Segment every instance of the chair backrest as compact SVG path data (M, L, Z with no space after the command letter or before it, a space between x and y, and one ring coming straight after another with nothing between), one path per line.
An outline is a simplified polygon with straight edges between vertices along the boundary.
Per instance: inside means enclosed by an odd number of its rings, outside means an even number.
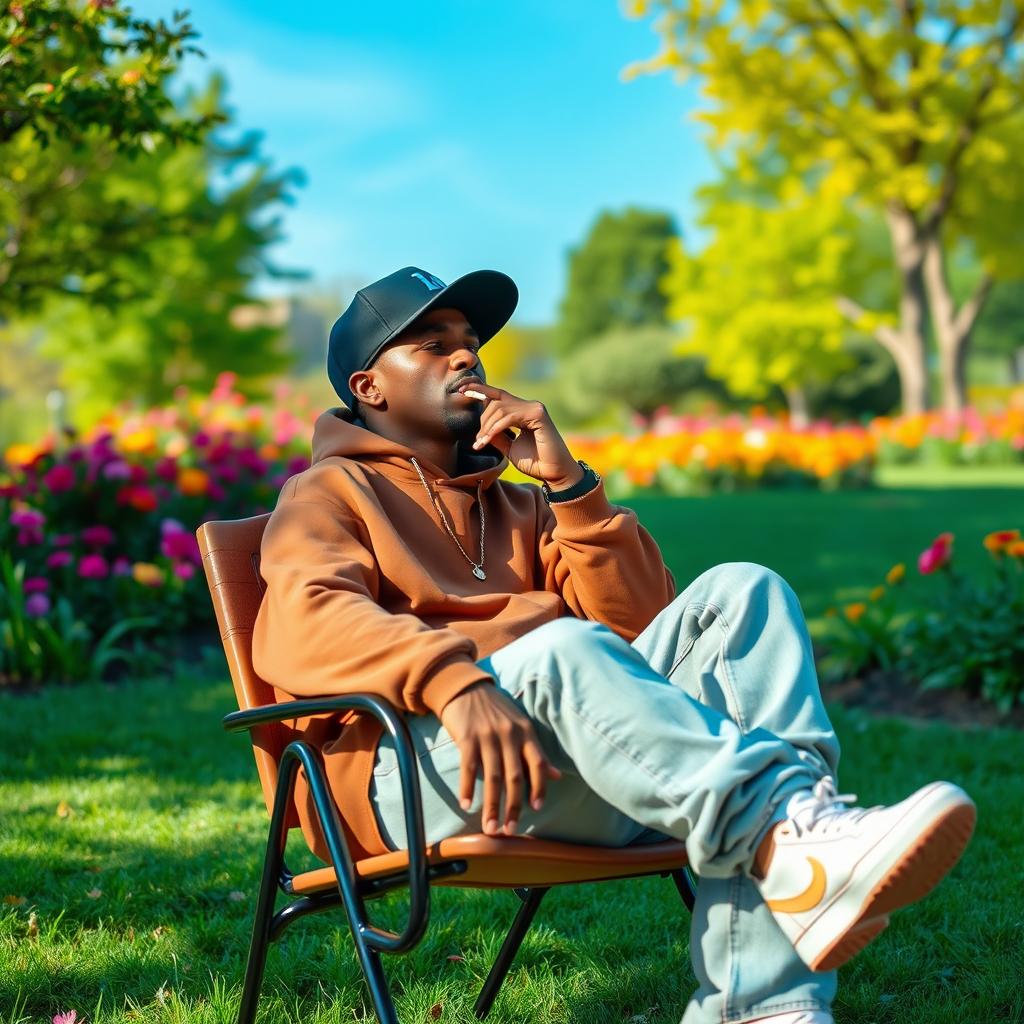
M259 569L261 540L271 513L236 520L209 521L200 525L196 532L203 561L204 569L239 709L276 703L277 699L273 688L255 673L252 661L252 631L265 588ZM257 767L268 811L272 810L278 775L278 762L291 737L292 730L285 724L274 723L250 730ZM286 827L297 827L298 819L294 806L288 812Z

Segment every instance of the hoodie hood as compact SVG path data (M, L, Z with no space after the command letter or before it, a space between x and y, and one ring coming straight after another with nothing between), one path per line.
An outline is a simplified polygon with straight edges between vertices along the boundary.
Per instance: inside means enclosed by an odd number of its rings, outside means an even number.
M477 453L468 443L459 442L457 475L451 477L434 463L408 447L373 432L345 406L331 407L319 415L314 425L311 465L335 457L350 459L369 465L386 476L396 479L419 479L411 460L414 456L423 470L435 478L450 484L475 488L479 479L487 487L498 478L508 465L508 459L490 444Z

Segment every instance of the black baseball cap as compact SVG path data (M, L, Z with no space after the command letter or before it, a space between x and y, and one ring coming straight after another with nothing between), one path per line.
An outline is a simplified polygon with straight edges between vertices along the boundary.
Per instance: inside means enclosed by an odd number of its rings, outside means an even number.
M460 310L477 333L481 345L494 336L508 321L517 305L518 288L509 276L495 270L478 270L465 275L448 284L421 268L407 266L357 291L351 303L334 324L330 332L327 357L328 378L339 396L350 408L354 399L347 383L351 374L371 366L383 347L420 316L431 309L449 307Z

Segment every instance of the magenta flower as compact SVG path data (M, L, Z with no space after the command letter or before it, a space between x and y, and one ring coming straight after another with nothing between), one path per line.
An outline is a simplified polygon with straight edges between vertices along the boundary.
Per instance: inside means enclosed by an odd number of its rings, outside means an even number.
M134 464L130 466L130 479L135 483L143 483L147 481L149 477L149 473L145 466Z
M71 462L78 462L83 460L86 458L86 454L83 449L77 446L75 446L68 449L65 454L66 461Z
M310 458L303 456L292 456L287 463L287 472L288 476L295 475L310 468Z
M45 515L37 510L33 509L14 510L9 517L11 525L21 528L32 529L39 528L45 523L46 519Z
M71 490L76 485L76 475L73 468L69 465L62 463L54 466L43 476L43 485L55 494Z
M63 533L59 534L54 534L50 536L50 542L53 547L57 548L70 546L74 541L75 537L73 533Z
M0 498L11 498L19 496L19 488L16 483L10 482L12 483L0 483Z
M209 434L204 431L200 430L193 435L192 442L195 447L203 447L209 444L211 439Z
M164 534L161 540L160 551L167 558L188 560L197 565L202 564L202 557L199 548L197 539L193 533L184 531L170 531Z
M239 479L240 473L237 467L229 464L223 464L218 470L221 480L227 483L234 483Z
M48 614L50 610L50 600L47 595L40 593L33 593L27 599L25 603L25 611L28 616L33 617L42 617Z
M26 577L23 583L23 591L27 594L40 592L44 592L49 589L49 581L46 577Z
M101 547L114 541L114 533L104 525L100 524L84 528L81 532L81 538L84 543L91 547Z
M71 552L64 550L54 552L48 556L45 563L48 568L60 568L68 565L74 560Z
M93 579L105 578L109 572L108 565L106 559L101 555L93 553L83 556L80 560L78 566L78 575L83 578L95 578Z
M122 555L115 557L112 568L112 575L118 576L131 575L132 571L132 563L130 559Z
M173 563L173 570L176 576L184 580L190 579L195 574L196 570L195 566L187 562L177 561Z
M207 487L207 497L214 501L219 501L223 499L225 495L225 490L220 484L215 481L211 480Z

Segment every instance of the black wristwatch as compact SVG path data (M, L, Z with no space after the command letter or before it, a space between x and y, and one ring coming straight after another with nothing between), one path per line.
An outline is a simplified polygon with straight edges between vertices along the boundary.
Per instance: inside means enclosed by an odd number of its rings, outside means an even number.
M568 501L581 496L596 488L602 477L595 470L582 460L577 460L578 464L584 469L584 475L577 483L567 488L557 491L551 491L546 482L541 485L542 494L548 504Z

